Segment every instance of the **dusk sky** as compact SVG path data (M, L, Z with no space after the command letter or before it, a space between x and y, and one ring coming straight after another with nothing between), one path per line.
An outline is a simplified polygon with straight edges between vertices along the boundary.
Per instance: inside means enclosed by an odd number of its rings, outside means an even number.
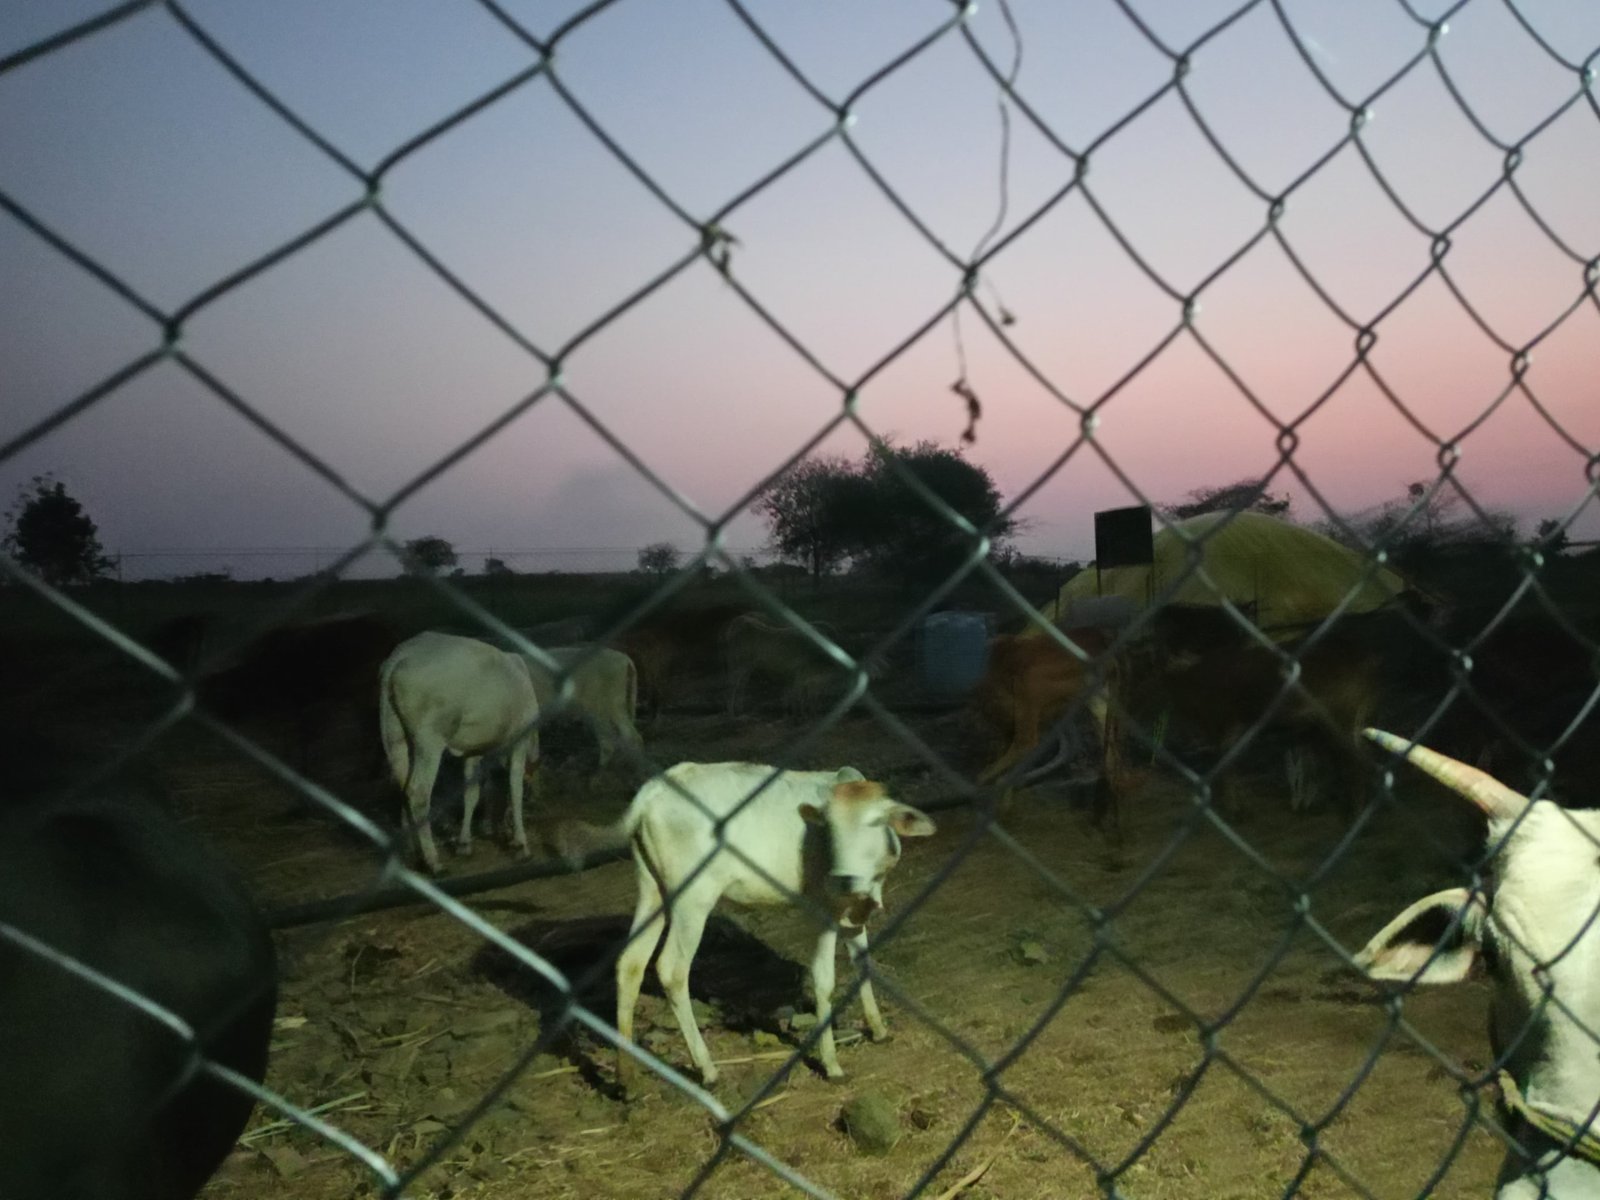
M1022 506L1027 552L1089 557L1093 512L1273 470L1279 430L1248 398L1287 423L1328 397L1300 428L1295 461L1335 509L1363 510L1437 474L1436 440L1465 436L1459 475L1479 502L1533 523L1585 504L1587 459L1600 443L1600 312L1592 263L1600 252L1600 103L1581 75L1600 49L1600 4L1590 0L1126 0L1010 0L1021 43L1001 231L976 296L991 314L1013 313L1006 347L969 306L960 314L969 382L984 404L971 456L1014 498L1077 441L1081 410L1104 399L1094 439L1142 496L1083 447ZM1004 73L1017 52L1003 7L991 0L884 77L886 68L956 17L947 0L745 0L744 11L825 100L810 94L723 0L618 0L558 39L553 78L657 187L654 195L583 122L545 74L536 74L397 161L381 178L382 210L542 354L560 358L567 392L703 514L718 518L842 410L842 385L862 385L857 412L878 433L955 445L965 424L955 330L943 311L1002 205L1000 90L972 42ZM162 325L28 228L19 208L165 315L361 200L366 186L232 75L159 3L42 55L20 52L110 7L101 0L6 0L0 27L0 446L163 345ZM546 365L458 296L370 209L188 314L179 343L193 361L371 501L382 502L546 383ZM238 550L353 545L365 535L367 514L168 359L138 372L71 421L0 460L0 500L48 470L85 502L109 551L235 551L170 567L266 573ZM361 173L540 62L539 50L473 0L191 0L180 11ZM393 529L499 552L703 543L700 531L554 393L399 507ZM809 363L703 258L631 305L630 299L694 251L713 216L732 237L728 273L823 369ZM540 43L586 6L552 0L500 0L504 14ZM764 541L761 523L741 515L726 540L741 551ZM863 436L846 425L823 448L858 456ZM1301 520L1320 516L1316 501L1284 474ZM1600 518L1586 506L1572 534L1600 538ZM1359 329L1376 333L1368 368L1356 365ZM831 107L852 96L846 145ZM821 148L751 192L814 141ZM863 159L922 226L895 207Z

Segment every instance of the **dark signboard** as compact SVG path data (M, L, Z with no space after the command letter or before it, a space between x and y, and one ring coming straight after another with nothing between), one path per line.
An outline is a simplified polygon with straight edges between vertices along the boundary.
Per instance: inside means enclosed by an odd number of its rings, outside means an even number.
M1153 533L1151 508L1147 505L1100 511L1094 514L1095 532L1096 566L1102 569L1126 566L1148 565L1153 562Z

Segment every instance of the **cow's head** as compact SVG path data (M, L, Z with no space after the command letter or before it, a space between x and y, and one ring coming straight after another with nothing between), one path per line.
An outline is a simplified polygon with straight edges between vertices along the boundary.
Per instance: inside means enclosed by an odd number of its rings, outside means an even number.
M1371 978L1426 983L1451 983L1465 978L1474 962L1482 960L1494 985L1490 1030L1493 1050L1512 1087L1505 1089L1510 1128L1520 1145L1509 1152L1501 1174L1499 1197L1600 1195L1600 1128L1583 1136L1600 1111L1600 811L1568 811L1547 800L1532 801L1483 772L1390 734L1368 729L1367 736L1402 756L1477 805L1488 817L1492 868L1485 889L1449 888L1410 905L1373 938L1354 959Z
M829 872L836 899L835 915L843 926L859 926L881 905L882 881L900 859L902 837L924 837L935 833L934 822L918 809L893 800L881 784L865 779L857 770L841 768L821 804L801 804L800 814L808 823L827 829L831 850Z

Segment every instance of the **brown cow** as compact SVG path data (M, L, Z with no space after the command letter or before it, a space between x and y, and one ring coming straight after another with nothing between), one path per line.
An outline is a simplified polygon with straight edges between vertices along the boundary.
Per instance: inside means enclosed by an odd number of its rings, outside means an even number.
M1306 775L1308 758L1321 759L1332 778L1342 806L1353 806L1362 784L1359 731L1371 721L1380 695L1380 656L1363 637L1354 619L1305 646L1267 647L1238 633L1203 645L1190 640L1185 649L1136 655L1120 696L1130 717L1146 730L1172 728L1189 741L1217 752L1220 760L1231 759L1211 783L1219 807L1229 803L1240 740L1266 730L1287 735L1286 764L1292 810L1308 806L1314 781ZM1297 683L1284 689L1292 662L1299 662Z
M978 775L980 784L996 781L1024 760L1038 745L1046 729L1077 708L1088 712L1096 724L1102 771L1095 808L1096 819L1109 815L1115 824L1120 771L1117 725L1112 697L1121 668L1108 653L1115 634L1095 627L1062 631L1091 660L1087 664L1045 635L1000 635L990 642L988 667L973 696L973 706L1009 738L1005 750Z

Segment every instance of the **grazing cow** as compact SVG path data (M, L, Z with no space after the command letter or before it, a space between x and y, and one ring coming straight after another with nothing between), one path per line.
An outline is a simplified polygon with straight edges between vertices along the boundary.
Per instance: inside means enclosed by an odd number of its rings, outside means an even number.
M637 667L640 699L654 717L659 715L672 690L670 685L674 676L697 669L710 670L716 666L722 632L733 618L749 610L743 605L716 604L651 614L622 632L614 641L615 647L629 656Z
M1348 803L1360 792L1362 762L1357 733L1373 716L1381 691L1381 657L1361 638L1352 622L1301 648L1272 649L1244 638L1235 628L1212 640L1163 642L1158 630L1154 652L1147 646L1132 657L1127 682L1118 698L1145 730L1164 724L1228 759L1246 733L1258 726L1283 732L1291 739L1285 754L1292 810L1308 806L1314 782L1304 756L1315 756L1330 768L1341 803ZM1225 808L1232 796L1232 760L1214 779L1216 802ZM1285 691L1287 657L1298 662L1298 680Z
M990 641L988 666L973 695L974 707L1009 740L999 756L978 774L979 783L993 783L1022 761L1038 746L1045 729L1079 706L1090 714L1096 727L1102 769L1095 809L1096 818L1117 817L1115 803L1120 780L1119 742L1115 706L1111 703L1121 668L1108 651L1115 635L1095 627L1062 631L1092 660L1088 665L1044 635L1000 635Z
M0 1195L9 1200L185 1200L196 1195L233 1147L253 1108L254 1097L212 1072L221 1067L257 1083L263 1079L276 1004L277 974L271 936L238 875L155 804L109 785L77 796L17 786L17 775L41 749L37 741L8 756L4 795L0 795ZM160 1008L162 1016L105 988L97 976ZM59 761L82 757L69 747Z
M440 864L430 825L431 795L443 753L463 757L465 790L457 850L463 856L471 853L472 823L481 787L480 769L483 756L506 754L509 761L509 823L513 848L522 856L529 852L523 822L523 779L537 761L539 708L533 681L525 658L470 638L428 631L399 645L381 666L379 707L382 741L394 779L406 794L405 814L427 871L437 874Z
M722 650L728 673L728 713L737 714L745 709L750 680L761 678L776 686L791 716L807 708L830 689L841 692L850 673L799 629L787 624L772 621L752 611L733 618L722 632ZM870 679L880 677L885 669L881 656L871 656L861 664ZM837 640L831 628L818 622L815 627L825 636Z
M644 971L666 924L666 939L657 964L660 980L703 1082L713 1084L718 1074L691 1010L688 975L709 915L723 896L747 905L791 904L802 895L822 905L837 921L820 934L810 966L821 1035L817 1050L829 1078L842 1076L830 1023L837 935L844 932L854 960L867 951L865 920L882 905L882 881L900 858L900 838L931 836L935 824L919 810L892 800L882 787L848 766L835 771L786 771L773 778L773 767L745 763L679 764L644 785L609 838L631 841L640 889L630 939L617 964L617 1029L624 1038L633 1039L633 1017ZM874 1039L887 1034L869 979L861 987L862 1004ZM626 1087L630 1074L630 1056L620 1052L618 1077Z
M598 743L598 767L604 770L619 744L639 750L643 742L636 725L638 683L635 665L625 653L605 647L577 645L550 648L545 651L565 673L570 671L573 689L568 711L587 721ZM527 660L539 708L548 716L554 717L558 694L557 677L531 658Z
M1483 772L1391 734L1369 729L1366 736L1400 755L1479 807L1488 817L1494 876L1484 888L1455 887L1418 900L1389 923L1355 956L1355 965L1372 978L1417 983L1453 983L1464 979L1475 960L1485 963L1493 988L1489 1033L1502 1088L1501 1121L1512 1139L1497 1180L1496 1200L1586 1200L1600 1195L1600 1132L1594 1127L1600 1107L1600 1064L1596 1044L1600 1009L1600 811L1568 811L1547 800L1532 801Z

